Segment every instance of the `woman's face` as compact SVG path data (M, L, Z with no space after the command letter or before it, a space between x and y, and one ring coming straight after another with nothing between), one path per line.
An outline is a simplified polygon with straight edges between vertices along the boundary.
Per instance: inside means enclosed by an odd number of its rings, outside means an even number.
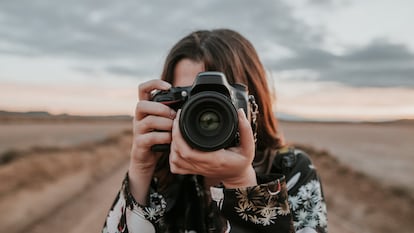
M203 62L196 62L193 60L187 58L183 58L185 59L180 60L176 65L174 72L173 86L191 86L193 83L198 73L205 71Z

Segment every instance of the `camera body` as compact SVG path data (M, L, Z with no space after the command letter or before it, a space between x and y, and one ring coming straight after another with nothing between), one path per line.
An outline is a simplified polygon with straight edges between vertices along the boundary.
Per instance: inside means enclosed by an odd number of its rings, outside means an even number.
M248 96L248 91L246 86L242 84L229 84L224 74L220 72L208 71L198 74L192 86L178 87L173 87L166 91L156 91L152 97L152 101L160 102L167 105L176 110L182 109L180 114L179 123L180 130L183 137L190 146L196 149L204 151L212 151L237 145L239 141L237 109L243 108L247 118L250 122L253 128L254 136L256 131L256 124L257 106L252 95ZM169 150L170 144L165 145L153 145L152 151L165 151Z

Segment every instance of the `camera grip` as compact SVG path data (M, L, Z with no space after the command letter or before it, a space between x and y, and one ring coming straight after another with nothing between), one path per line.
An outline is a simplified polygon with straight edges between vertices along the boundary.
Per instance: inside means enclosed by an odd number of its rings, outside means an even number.
M151 151L156 152L162 152L169 151L170 149L170 144L156 144L152 146L151 147Z

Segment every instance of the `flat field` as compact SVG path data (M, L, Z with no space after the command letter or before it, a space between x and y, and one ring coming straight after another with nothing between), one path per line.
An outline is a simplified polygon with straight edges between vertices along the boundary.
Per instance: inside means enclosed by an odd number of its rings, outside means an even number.
M402 121L400 122L378 123L315 123L293 122L282 122L280 125L287 142L312 146L318 149L327 151L341 162L363 173L374 177L382 183L392 187L404 187L410 190L414 194L414 121Z
M9 150L26 150L35 147L55 147L66 148L78 145L83 143L94 142L105 139L113 134L118 133L123 130L130 129L132 123L129 121L79 121L57 122L34 121L12 122L0 123L0 154Z
M13 233L22 232L97 232L101 229L107 211L120 185L127 168L131 137L131 121L122 121L20 122L7 121L0 124L0 165L0 224L5 231ZM368 232L412 232L414 213L413 183L414 177L414 124L408 121L392 123L322 123L280 122L280 126L288 143L296 145L309 153L321 176L328 205L329 232L345 233Z

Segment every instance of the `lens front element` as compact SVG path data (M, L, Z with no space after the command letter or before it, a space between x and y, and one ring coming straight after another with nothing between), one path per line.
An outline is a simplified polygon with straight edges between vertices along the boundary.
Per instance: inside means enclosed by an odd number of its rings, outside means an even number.
M201 129L204 130L208 132L216 130L220 127L220 118L216 112L214 111L207 111L202 113L199 119L199 124Z

